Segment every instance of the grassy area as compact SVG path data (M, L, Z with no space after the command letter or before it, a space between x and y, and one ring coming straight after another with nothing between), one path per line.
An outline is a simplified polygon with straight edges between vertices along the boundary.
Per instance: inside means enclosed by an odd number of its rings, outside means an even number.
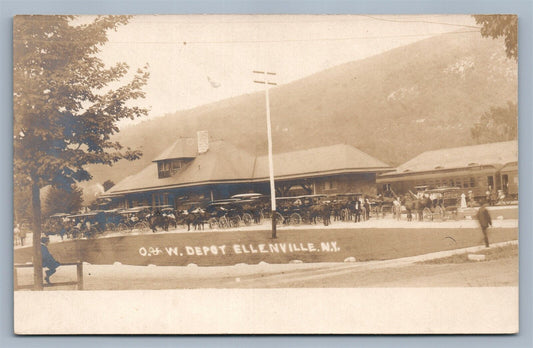
M472 254L485 255L485 261L489 261L514 257L518 257L518 245L508 245L502 247L492 248L484 250L474 253L465 253L453 255L448 257L435 259L431 260L418 262L418 264L455 264L460 263L481 262L479 261L473 261L468 259L468 254Z

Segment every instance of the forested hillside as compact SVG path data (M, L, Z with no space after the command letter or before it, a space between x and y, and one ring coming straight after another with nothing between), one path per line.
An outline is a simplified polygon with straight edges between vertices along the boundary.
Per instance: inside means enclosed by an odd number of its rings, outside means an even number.
M427 150L473 144L470 129L483 113L496 106L506 106L508 101L517 103L517 62L506 58L502 41L481 38L480 33L457 33L431 38L372 57L338 66L271 90L271 108L274 151L279 152L338 143L350 144L391 165L397 165ZM93 167L94 182L102 182L108 179L118 182L124 177L140 170L177 138L195 136L197 130L208 130L211 138L226 140L257 154L267 152L264 93L254 93L163 116L123 129L117 138L124 145L143 149L144 157L133 163L129 162L119 163L113 167Z

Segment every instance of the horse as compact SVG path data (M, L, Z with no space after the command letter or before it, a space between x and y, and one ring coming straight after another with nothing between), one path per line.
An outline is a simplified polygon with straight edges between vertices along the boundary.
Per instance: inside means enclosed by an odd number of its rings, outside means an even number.
M340 201L335 201L331 203L332 210L334 221L338 221L343 219L342 212L342 211L345 207L345 205Z
M201 208L197 208L191 212L194 218L192 221L195 230L204 230L204 226L207 222L209 218L209 214L203 209Z
M351 201L347 200L348 201L339 201L335 203L332 204L332 208L334 215L334 219L336 220L347 221L351 221L352 219L352 215L354 218L356 214L355 211L355 201Z
M170 218L166 216L158 214L159 215L151 215L147 220L148 223L150 228L153 232L154 233L156 232L158 227L161 227L164 231L168 231L170 223Z
M348 212L347 216L347 220L350 221L353 219L354 223L360 221L361 217L361 204L360 200L356 198L346 203L345 208Z
M178 217L176 220L179 224L187 225L187 231L191 231L191 224L195 230L203 230L204 226L208 219L208 214L202 209L198 208L190 211L184 210L179 212Z
M190 231L190 227L193 222L195 217L190 213L186 210L182 210L176 213L176 223L181 225L185 225L187 226L187 230Z
M428 197L422 197L418 198L412 199L407 198L404 205L407 211L407 217L408 221L412 221L412 212L416 212L416 220L419 221L423 220L423 210L426 208L432 208L432 200Z
M255 224L260 224L261 222L262 216L262 212L263 208L260 206L259 206L252 209L252 214L254 221Z
M177 225L176 214L173 212L166 215L165 215L169 223L169 227L172 226L175 230L177 227Z
M323 203L316 205L312 205L309 209L308 213L310 222L315 224L318 222L318 218L322 218L322 220L325 226L328 226L331 222L331 215L332 211L331 206L327 203Z
M404 206L407 212L407 221L412 221L412 212L415 211L415 200L411 199L410 197L406 196L404 199Z

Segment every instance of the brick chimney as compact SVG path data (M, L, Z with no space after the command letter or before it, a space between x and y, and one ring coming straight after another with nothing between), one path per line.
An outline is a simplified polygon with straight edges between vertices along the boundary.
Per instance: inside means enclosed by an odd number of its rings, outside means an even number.
M209 148L209 144L208 131L198 131L197 134L198 150L198 154L206 153L207 152Z

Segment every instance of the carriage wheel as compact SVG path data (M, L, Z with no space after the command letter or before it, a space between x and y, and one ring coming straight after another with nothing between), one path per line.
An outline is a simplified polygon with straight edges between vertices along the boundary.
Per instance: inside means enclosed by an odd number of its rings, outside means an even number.
M224 216L223 216L219 218L218 222L218 226L221 228L227 228L229 227L229 223L228 219Z
M292 213L289 219L289 224L292 225L298 225L302 223L302 217L297 213Z
M75 239L80 237L81 235L81 231L79 229L75 228L73 228L70 232L72 239Z
M310 214L307 212L302 212L301 217L301 223L304 224L310 224L311 222L310 218Z
M440 220L444 220L445 218L445 210L440 206L436 206L433 215L433 219L436 220L434 219Z
M451 216L450 219L457 220L455 221L459 220L459 215L457 207L449 207L447 211Z
M245 225L248 226L252 224L253 220L253 219L252 215L248 213L244 213L242 218L244 222Z
M130 228L127 224L123 223L119 223L117 227L117 230L121 232L130 232L131 229Z
M239 227L241 223L242 220L241 220L240 216L234 216L229 219L230 223L230 227Z
M433 216L431 211L428 207L424 208L422 213L423 221L431 221L433 220Z
M218 225L217 219L213 217L208 220L208 222L209 228L212 229L216 228Z
M505 205L512 205L513 201L513 200L517 200L510 194L505 194L502 200L502 203Z
M137 230L141 231L141 232L146 230L150 228L146 222L138 222L134 225L133 230Z
M105 231L112 232L116 230L117 228L117 226L113 223L107 223L105 226Z
M89 231L87 231L87 238L95 238L100 231L96 228L95 227L91 227Z

